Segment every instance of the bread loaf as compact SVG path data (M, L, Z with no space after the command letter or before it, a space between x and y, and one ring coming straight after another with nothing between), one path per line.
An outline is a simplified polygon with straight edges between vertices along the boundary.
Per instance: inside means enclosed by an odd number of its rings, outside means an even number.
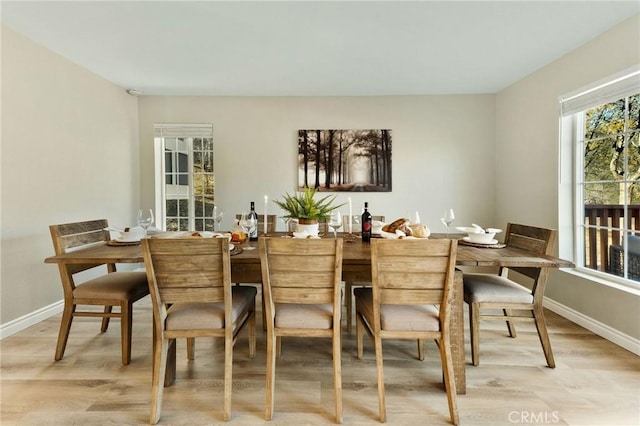
M382 227L382 231L390 233L394 233L398 230L401 229L406 226L406 224L410 220L405 218L400 218L390 223L385 225Z

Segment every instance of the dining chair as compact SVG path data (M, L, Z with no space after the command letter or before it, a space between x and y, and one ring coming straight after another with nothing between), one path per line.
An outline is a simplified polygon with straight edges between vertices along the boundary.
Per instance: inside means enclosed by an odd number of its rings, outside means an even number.
M106 332L111 318L120 318L121 328L122 364L127 365L131 361L132 304L149 294L146 274L141 271L117 271L114 263L95 262L91 264L78 264L58 263L64 297L64 305L55 354L55 361L63 359L73 319L77 317L102 317L101 332ZM99 243L106 243L110 238L109 231L103 230L109 226L106 219L52 225L49 227L56 256L72 250ZM98 267L106 264L106 273L79 283L75 282L75 274ZM78 306L104 306L104 311L79 310ZM113 306L120 306L119 312L113 312Z
M464 287L464 300L469 306L469 313L472 361L474 366L479 366L479 319L506 321L510 337L516 337L515 321L534 321L547 363L550 368L556 368L545 320L543 306L543 297L548 275L548 268L540 268L510 267L500 269L498 275L490 274L464 273L463 277ZM543 254L551 255L558 235L555 230L509 223L506 230L504 243L509 247L521 248ZM531 290L510 278L512 272L516 272L531 282ZM495 310L502 310L502 315L496 314ZM489 312L483 313L482 309L489 309Z
M343 417L341 363L341 280L343 245L343 239L300 239L260 238L259 245L263 280L267 322L266 420L273 418L274 404L276 355L281 355L281 338L293 336L308 338L332 338L332 343L336 422L341 424Z
M354 282L348 277L346 277L345 284L345 294L346 316L346 323L347 331L351 332L352 328L353 316L353 288L356 287L370 286L372 284L369 282L364 282L360 281ZM372 220L380 221L384 223L386 219L384 215L372 215ZM345 218L345 223L347 227L345 232L348 232L348 224L351 217L347 215ZM353 229L353 231L358 232L362 231L359 229Z
M363 359L363 335L365 330L374 343L376 359L380 421L385 423L386 415L382 339L417 339L419 349L424 339L434 339L439 349L450 417L455 426L459 423L455 380L451 349L450 320L457 246L457 240L441 239L432 240L424 239L397 240L371 239L372 287L355 288L356 308L356 329L357 359Z
M154 333L151 414L150 421L153 425L160 419L164 385L170 345L174 345L177 338L224 337L224 421L230 420L231 414L233 348L238 334L247 326L250 358L254 358L256 342L255 329L255 304L256 288L249 286L232 286L229 243L227 239L214 238L210 239L158 239L142 239L143 253L152 301ZM175 360L171 359L168 364L175 369ZM175 357L175 351L171 351L171 356ZM170 374L175 376L175 370Z

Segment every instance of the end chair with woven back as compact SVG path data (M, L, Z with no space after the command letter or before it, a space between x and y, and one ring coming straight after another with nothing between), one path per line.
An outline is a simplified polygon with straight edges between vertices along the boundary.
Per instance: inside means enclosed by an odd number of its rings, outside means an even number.
M93 317L102 318L101 332L106 332L111 318L120 318L121 328L122 364L130 364L131 356L132 312L134 303L149 294L146 274L141 271L116 271L116 264L74 264L58 263L64 296L64 306L55 355L55 361L62 359L64 355L73 319L77 317ZM99 243L106 243L110 238L109 232L104 230L109 225L106 219L53 225L49 227L56 256L72 250ZM107 273L80 283L75 282L74 274L105 265ZM103 311L87 310L80 310L79 306L104 306ZM113 312L113 306L120 307L119 312Z

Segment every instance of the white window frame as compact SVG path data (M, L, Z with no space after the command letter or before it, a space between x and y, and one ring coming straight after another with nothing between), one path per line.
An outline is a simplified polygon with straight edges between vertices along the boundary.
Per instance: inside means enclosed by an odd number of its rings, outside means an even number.
M594 277L594 281L620 288L626 288L636 292L640 289L640 282L617 276L607 272L594 270L584 265L585 220L584 215L585 208L583 187L584 165L584 156L582 146L584 135L584 112L590 108L620 99L640 92L640 65L638 65L560 97L559 137L560 141L559 184L559 245L561 257L572 259L576 265L575 271L586 276ZM622 228L624 243L625 275L627 270L627 228L626 223Z

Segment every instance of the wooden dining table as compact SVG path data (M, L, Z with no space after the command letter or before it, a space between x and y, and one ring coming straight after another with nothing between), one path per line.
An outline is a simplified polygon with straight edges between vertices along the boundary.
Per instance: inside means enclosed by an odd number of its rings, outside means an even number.
M480 247L458 244L456 264L460 266L493 267L530 267L563 268L575 267L573 263L556 257L536 253L513 247L495 248ZM141 245L110 245L98 244L65 254L47 257L45 263L91 264L114 263L144 263ZM465 352L464 347L463 275L461 270L456 270L450 328L451 332L451 346L457 393L466 394ZM343 254L343 281L353 283L367 283L371 281L371 258L370 245L357 238L340 235L345 238ZM238 246L243 250L231 257L232 282L241 283L262 283L260 260L256 241L247 241ZM190 237L192 233L184 232L169 232L156 234L150 238L171 238ZM344 301L351 310L352 295L347 293ZM446 238L445 234L432 234L430 238ZM450 234L450 238L463 238L463 234ZM271 236L284 236L281 232Z

